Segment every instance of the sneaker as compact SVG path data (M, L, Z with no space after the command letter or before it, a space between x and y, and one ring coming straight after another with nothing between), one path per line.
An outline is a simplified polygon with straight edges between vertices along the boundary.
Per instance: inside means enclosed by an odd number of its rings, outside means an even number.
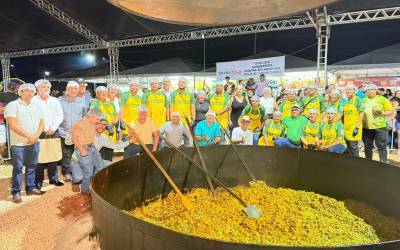
M73 192L77 192L77 193L81 191L80 189L80 185L78 184L72 184L72 190Z
M26 194L29 195L41 195L45 193L45 191L40 191L39 189L35 188L31 189L33 190L27 191L26 190Z
M54 182L52 181L48 182L52 185L59 186L63 186L64 184L64 183L58 180Z
M70 174L65 174L66 175L63 175L65 183L66 182L71 182L72 178Z
M13 194L12 197L12 201L15 203L21 203L22 201L22 199L20 193L15 193L17 194Z

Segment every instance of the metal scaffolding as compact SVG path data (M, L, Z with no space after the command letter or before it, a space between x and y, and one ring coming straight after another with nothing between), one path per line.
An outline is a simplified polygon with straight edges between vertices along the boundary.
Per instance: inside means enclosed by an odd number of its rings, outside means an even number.
M61 10L57 8L57 7L45 0L30 0L31 2L45 11L63 23L89 40L95 43L100 43L104 44L107 42L99 36L77 21Z
M119 71L118 67L119 61L119 48L117 47L109 47L108 50L109 59L110 67L110 83L116 84L118 81Z
M2 57L2 55L0 55L1 61L2 71L3 87L3 91L7 90L6 89L6 87L10 80L10 58L8 57Z
M326 6L321 10L315 10L316 18L317 33L316 34L318 42L317 67L317 76L318 82L322 78L324 81L325 85L328 85L328 55L329 43L328 43L330 36L330 30L329 17L327 13ZM322 71L323 78L320 76Z

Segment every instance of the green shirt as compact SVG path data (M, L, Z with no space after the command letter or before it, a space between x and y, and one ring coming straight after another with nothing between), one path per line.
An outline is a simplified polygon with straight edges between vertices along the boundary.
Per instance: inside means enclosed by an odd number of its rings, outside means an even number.
M195 99L194 95L185 90L184 92L180 94L178 91L180 90L177 90L172 92L168 101L168 104L172 104L174 103L176 98L180 96L185 97L189 97L190 99L190 103L193 104L195 103ZM185 101L186 99L187 98L182 98L182 101Z
M341 100L338 100L336 103L332 104L329 102L328 101L325 105L325 111L331 108L335 109L338 114L343 114L343 104Z
M124 107L129 98L141 100L141 97L137 94L134 96L133 97L130 91L129 91L127 92L122 93L119 103L120 103L120 107Z
M341 140L341 144L345 146L347 149L347 146L344 139L344 126L342 122L340 121L336 121L331 124L330 124L327 122L323 122L320 127L318 131L318 138L323 140L322 144L328 145L333 144L339 137ZM327 138L323 138L323 131L328 131L330 130L334 130L336 133L336 138L331 138L333 137ZM325 144L324 141L324 140L326 140Z
M276 131L282 130L282 134L279 136L283 136L285 132L285 127L282 123L278 124L276 124L272 121L270 122L266 125L264 126L263 131L264 132L262 132L264 136L268 134L268 129L271 127L276 130L278 130Z
M110 116L114 116L118 114L117 113L115 107L113 103L109 101L101 102L99 100L95 100L90 103L90 109L95 108L97 108L101 110L106 117Z
M324 98L321 96L319 96L313 97L306 96L302 98L300 102L300 106L303 112L304 112L308 115L308 111L312 109L316 109L318 110L320 114L324 112L325 112L326 108ZM306 110L307 112L305 112Z
M152 101L156 100L156 102L161 103L163 103L165 107L167 106L167 102L168 102L167 98L164 93L160 92L155 92L149 91L145 93L142 98L142 105L147 105L147 102L150 96L154 96L154 97ZM166 100L165 102L163 101Z
M303 127L307 124L308 120L305 116L300 116L294 119L291 115L290 117L285 118L281 121L285 126L286 133L286 137L292 142L296 144L300 144L301 140L302 130Z
M383 128L387 127L387 121L385 116L374 117L372 113L374 109L382 111L382 112L391 111L394 109L388 99L382 96L378 95L373 98L372 99L367 97L364 99L365 109L365 116L364 120L365 128L370 129L376 129Z
M251 104L247 104L249 105L246 105L241 114L242 115L257 115L261 113L261 119L264 120L265 118L265 109L260 105L259 104L258 108L253 108Z
M317 122L312 123L310 120L309 124L308 121L301 129L301 136L304 137L306 136L306 129L308 124L308 129L309 128L312 129L316 129L316 131L318 131L320 126L319 127L319 123Z

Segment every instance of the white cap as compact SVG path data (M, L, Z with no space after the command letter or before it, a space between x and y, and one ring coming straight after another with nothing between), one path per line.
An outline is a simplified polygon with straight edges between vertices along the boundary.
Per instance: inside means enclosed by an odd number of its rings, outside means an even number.
M208 113L207 111L206 116L213 116L215 118L216 117L216 113L214 111L210 110L208 110Z
M36 88L40 86L41 84L45 84L51 87L51 85L50 81L49 81L45 79L41 79L37 80L34 84L36 87Z
M115 84L108 84L107 87L109 89L118 89L118 86Z
M180 77L179 80L179 82L183 82L187 83L187 82L186 78L182 77Z
M298 93L297 92L296 89L287 89L286 91L289 95L289 93L294 94Z
M98 86L95 91L95 92L102 91L108 91L108 89L104 86Z
M346 86L348 89L352 89L357 90L357 87L353 84L349 84Z
M34 85L31 83L25 83L21 85L20 85L18 89L18 94L19 94L23 91L27 89L34 90L35 94L36 93L36 89L35 85Z
M180 113L178 112L174 112L173 111L172 116L179 116L180 118Z
M75 81L68 81L66 88L67 86L67 88L72 87L79 87L79 84Z
M318 115L318 113L319 113L317 109L311 109L309 112L309 113L313 113Z
M274 112L273 115L282 115L282 112L278 110Z
M149 82L151 83L149 84L154 84L152 83L158 84L158 83L157 79L153 78L151 78Z
M335 108L329 107L331 108L327 108L326 113L335 113L336 115L337 111Z

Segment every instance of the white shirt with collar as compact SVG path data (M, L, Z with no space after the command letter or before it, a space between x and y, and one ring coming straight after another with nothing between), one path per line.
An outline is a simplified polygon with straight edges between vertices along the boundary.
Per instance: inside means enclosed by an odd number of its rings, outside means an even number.
M39 106L43 113L44 119L44 132L47 132L51 128L54 132L58 129L60 125L63 121L63 111L59 101L56 97L49 96L47 100L43 100L39 95L37 95L33 97L32 102Z
M21 128L31 135L33 135L38 132L40 121L44 118L43 113L40 107L31 100L30 104L26 104L21 98L11 102L7 105L4 113L6 119L12 117L16 119L16 124ZM28 141L26 138L18 134L11 129L10 130L10 144L14 146L26 146Z

